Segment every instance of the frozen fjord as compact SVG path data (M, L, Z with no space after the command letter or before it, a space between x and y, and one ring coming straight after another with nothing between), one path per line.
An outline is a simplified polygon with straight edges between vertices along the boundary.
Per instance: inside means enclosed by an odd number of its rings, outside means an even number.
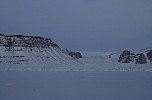
M53 65L51 66L22 66L18 65L10 66L8 65L4 66L0 66L2 70L0 70L0 100L13 100L11 99L18 100L103 100L151 100L152 98L152 80L151 65L147 64L145 65L127 64L123 64L116 62L117 58L108 59L108 53L102 53L104 54L98 53L88 53L79 61L83 64L78 65L68 66L62 66L64 65L58 66ZM31 71L26 71L29 69Z
M151 96L152 90L152 73L148 72L101 72L93 71L89 72L71 71L67 72L63 71L30 71L0 71L0 100L151 100L152 98L152 94Z

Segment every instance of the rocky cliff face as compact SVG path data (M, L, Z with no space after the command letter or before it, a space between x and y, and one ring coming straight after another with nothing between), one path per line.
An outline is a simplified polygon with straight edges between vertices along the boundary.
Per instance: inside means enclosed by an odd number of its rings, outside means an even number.
M139 53L127 50L124 50L122 54L120 56L118 62L125 63L129 63L142 64L146 64L148 61L148 59L150 63L151 62L152 64L152 50L144 51Z
M36 47L49 48L50 46L53 47L58 47L59 49L59 46L50 39L52 38L45 38L37 36L29 36L15 35L5 36L7 35L0 34L0 46L5 46L8 51L9 49L9 51L13 49L13 47L30 47L28 48Z
M147 54L146 52L147 56L147 57L152 64L152 50L147 50Z

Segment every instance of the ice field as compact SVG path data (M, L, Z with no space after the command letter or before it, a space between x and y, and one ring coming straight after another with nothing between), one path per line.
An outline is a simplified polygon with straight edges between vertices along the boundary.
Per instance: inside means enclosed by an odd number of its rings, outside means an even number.
M150 72L105 72L89 71L85 72L75 71L42 71L0 71L0 100L151 100L152 98L152 73Z
M97 52L91 53L82 53L84 57L76 62L80 62L69 66L65 65L57 66L27 66L15 65L11 66L7 65L1 66L0 75L0 100L152 100L152 75L151 71L152 67L150 64L141 65L133 64L123 64L117 62L117 55L113 56L110 60L107 56L111 53L101 53Z

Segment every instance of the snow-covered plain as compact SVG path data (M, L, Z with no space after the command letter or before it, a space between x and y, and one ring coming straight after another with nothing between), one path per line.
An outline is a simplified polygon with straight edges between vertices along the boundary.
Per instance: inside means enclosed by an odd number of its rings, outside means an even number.
M53 54L56 59L52 65L46 66L50 62L46 61L45 54L41 54L41 59L39 58L33 61L34 66L26 64L19 65L5 64L0 64L0 100L152 100L152 64L145 64L141 65L137 64L126 64L118 63L117 60L118 56L117 53L105 52L107 53L95 52L82 52L83 58L76 61L70 60L70 58L65 55L62 56ZM34 53L28 55L28 57L34 60L32 57L40 55L38 52ZM112 54L111 58L109 58L109 54ZM59 57L61 62L57 61ZM46 63L43 63L44 58ZM59 52L55 53L59 55ZM39 63L36 63L37 60ZM38 64L41 62L42 64ZM52 56L52 54L49 55Z
M120 53L119 52L115 53L111 52L82 52L82 54L83 58L76 60L78 59L74 59L63 53L58 49L56 48L46 48L39 50L38 48L34 48L33 51L28 51L28 49L25 49L21 51L6 51L1 53L1 58L3 61L4 62L0 63L0 70L21 70L40 71L132 71L143 72L145 71L152 72L152 64L150 63L144 64L122 63L118 63L118 59L120 55ZM21 64L16 64L8 63L6 63L11 61L12 62L18 62ZM25 61L28 59L28 62ZM18 58L15 56L19 56ZM109 57L110 54L110 59Z
M85 72L79 71L67 71L69 72L61 71L9 71L0 71L0 100L152 100L152 73L150 72L105 72L89 71Z

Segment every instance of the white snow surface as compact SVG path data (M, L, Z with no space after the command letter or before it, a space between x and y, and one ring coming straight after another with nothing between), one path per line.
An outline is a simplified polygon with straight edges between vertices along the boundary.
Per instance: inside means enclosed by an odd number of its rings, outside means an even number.
M78 61L73 59L68 56L61 53L54 48L53 50L44 49L43 53L35 52L38 49L36 48L32 52L26 51L5 52L1 52L1 56L7 55L9 58L3 56L4 61L13 60L20 60L20 58L11 59L10 57L18 55L21 56L26 56L21 58L33 60L26 63L21 62L21 64L1 63L0 66L0 100L152 100L152 72L151 74L152 69L152 65L148 64L139 65L135 64L123 64L117 62L118 53L106 52L82 52L83 58L78 60ZM112 55L109 59L109 54ZM48 56L51 57L53 58L48 58Z
M76 60L78 59L74 59L65 53L64 53L58 48L52 48L54 47L48 48L38 48L36 47L32 49L32 51L28 48L23 47L21 51L19 47L17 48L16 46L15 50L9 51L5 51L5 49L4 47L0 47L1 51L0 52L0 62L1 60L0 66L0 70L22 70L49 71L147 71L151 72L152 70L152 65L151 63L143 64L134 64L130 63L128 64L120 63L119 64L118 59L121 53L119 52L81 52L83 57L83 58ZM109 56L110 54L111 58L109 58Z
M79 64L77 60L74 59L67 54L62 52L60 49L61 48L53 47L47 48L43 48L33 47L31 52L30 48L22 47L22 51L20 47L16 47L12 48L15 50L7 51L6 51L5 47L2 47L1 45L0 50L0 69L9 70L41 70L45 69L45 70L49 69L56 70L53 68L59 68L59 67L64 69L66 65L66 68L68 68L68 66L78 65Z
M92 72L69 71L68 72L62 71L58 72L54 71L53 72L47 71L0 71L0 100L152 100L152 73L150 72L103 72L91 71Z

